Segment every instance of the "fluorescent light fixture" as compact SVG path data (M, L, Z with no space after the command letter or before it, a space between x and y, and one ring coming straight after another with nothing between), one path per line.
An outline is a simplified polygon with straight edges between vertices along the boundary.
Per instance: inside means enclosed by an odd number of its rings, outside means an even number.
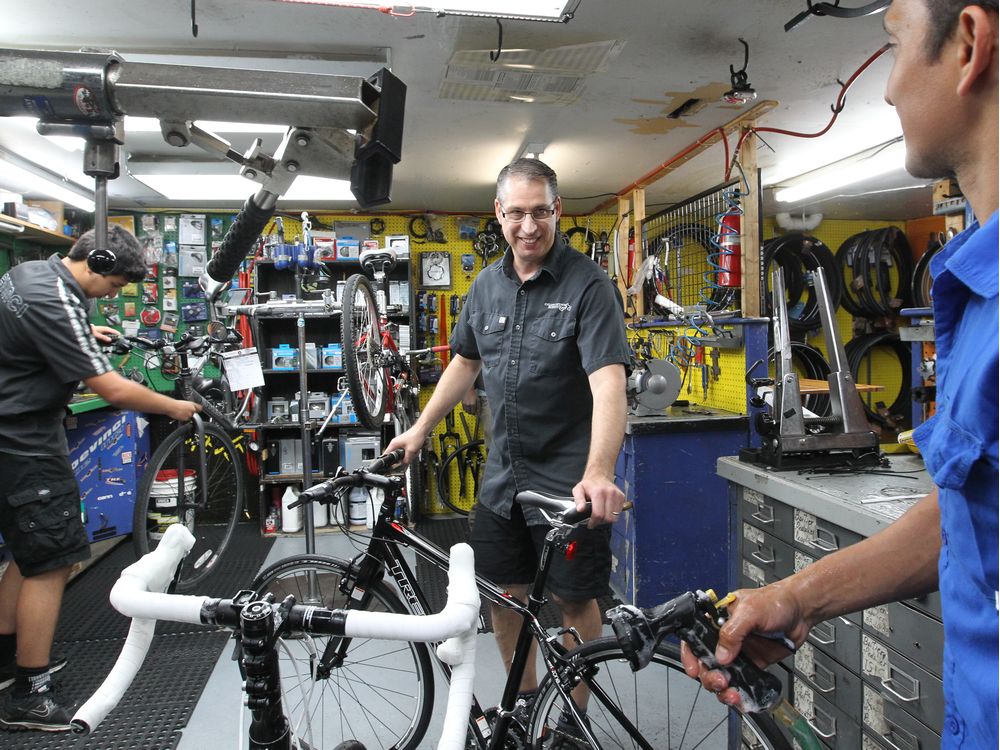
M286 125L245 123L214 121L196 121L195 124L205 130L215 133L284 133L287 129ZM160 120L150 117L142 117L126 116L124 126L127 133L153 132L157 133L161 132Z
M775 191L774 197L777 202L796 202L878 176L892 172L905 167L905 149L901 139L867 151L854 157L827 165L793 180L791 186Z
M241 201L260 190L260 185L237 174L138 174L131 172L131 176L162 195L166 199L176 201ZM337 180L304 175L296 178L288 192L281 196L280 200L289 201L355 201L348 180Z
M298 3L360 9L379 10L388 6L392 15L407 16L422 12L449 15L459 15L506 19L559 22L567 21L571 19L579 0L446 0L432 6L404 3L389 5L384 3L374 4L365 4L340 0L277 0L281 2Z
M16 224L6 221L4 217L0 216L0 233L13 234L19 234L24 232L24 227L19 224Z
M0 158L0 187L7 183L19 186L19 192L38 192L52 198L74 206L88 212L93 212L95 208L94 199L83 194L86 190L63 178L44 176L40 166L37 171L27 168L27 162L24 167L12 164L12 155L2 154L3 158Z

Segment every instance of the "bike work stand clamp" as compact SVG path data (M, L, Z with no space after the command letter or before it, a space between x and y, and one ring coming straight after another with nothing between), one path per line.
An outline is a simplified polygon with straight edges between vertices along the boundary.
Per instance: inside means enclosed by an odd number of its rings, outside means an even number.
M840 466L877 466L880 462L879 439L869 424L849 366L834 315L823 269L817 268L812 273L830 367L828 379L832 415L828 417L807 417L803 415L799 377L792 366L792 343L790 338L783 272L777 268L772 275L772 298L775 363L775 378L752 378L753 371L762 361L755 362L746 374L747 384L754 388L764 385L774 385L772 410L758 413L756 424L762 438L761 448L740 449L740 461L763 464L776 469L795 469ZM764 399L753 397L750 405L765 408Z

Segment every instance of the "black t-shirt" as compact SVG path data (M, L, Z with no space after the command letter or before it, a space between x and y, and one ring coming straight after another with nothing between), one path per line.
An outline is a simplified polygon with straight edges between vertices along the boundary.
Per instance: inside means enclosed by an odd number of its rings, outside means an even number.
M90 301L56 253L46 261L30 261L14 267L0 278L0 452L34 455L69 455L63 423L66 408L80 380L109 372L112 368L92 334L88 318Z
M611 280L592 260L558 242L546 257L538 274L522 284L513 269L511 252L482 271L474 281L449 344L462 357L482 360L482 375L493 418L493 442L478 500L491 510L508 518L515 492L530 489L567 496L582 476L589 452L593 403L588 375L606 366L617 364L628 366L630 358L621 303ZM529 523L543 523L542 517L530 508L524 512Z

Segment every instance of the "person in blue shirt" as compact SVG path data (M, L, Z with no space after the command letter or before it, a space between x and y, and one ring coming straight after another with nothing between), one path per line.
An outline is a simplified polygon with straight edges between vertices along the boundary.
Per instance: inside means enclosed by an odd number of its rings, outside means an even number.
M754 591L738 590L731 619L722 627L716 657L725 666L742 650L761 665L783 659L788 652L752 633L782 631L800 645L813 625L835 616L940 589L945 635L943 682L945 699L941 748L998 748L998 269L998 17L996 0L976 3L957 0L893 0L884 20L894 58L885 96L900 118L907 150L907 171L920 178L956 177L978 221L949 243L931 263L937 354L937 413L914 434L936 488L891 526L871 538L829 556L786 579ZM739 706L739 697L719 671L708 670L688 652L683 655L686 671L727 704Z

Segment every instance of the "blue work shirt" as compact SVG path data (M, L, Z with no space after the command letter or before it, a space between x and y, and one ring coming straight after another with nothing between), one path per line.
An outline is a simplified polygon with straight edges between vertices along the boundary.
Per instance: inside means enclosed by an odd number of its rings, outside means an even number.
M996 211L980 229L977 223L957 236L931 262L937 360L937 413L917 429L914 436L939 492L942 540L939 573L945 636L943 677L945 698L942 748L997 748L998 696L998 334L998 218Z

